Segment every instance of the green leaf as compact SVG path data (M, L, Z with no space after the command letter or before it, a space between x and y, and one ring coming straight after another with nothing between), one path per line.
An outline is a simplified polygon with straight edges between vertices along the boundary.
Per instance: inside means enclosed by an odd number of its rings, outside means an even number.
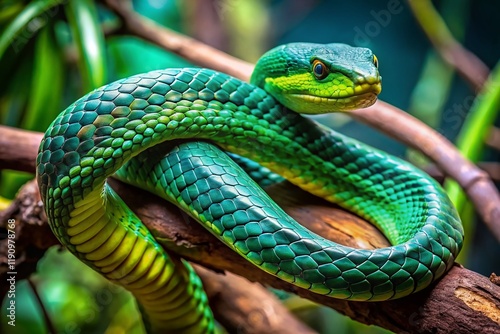
M63 93L64 69L64 63L62 54L56 39L53 25L48 25L40 33L35 48L34 71L30 96L26 115L22 125L24 129L40 131L45 131L51 122L61 111L61 104Z
M29 99L29 86L32 80L34 57L34 43L30 42L20 55L12 58L12 54L6 54L4 58L0 60L0 78L9 78L8 80L0 81L0 121L2 124L14 127L21 127L21 121L26 109Z
M11 44L15 52L19 52L22 48L33 35L34 31L31 29L27 29L26 26L34 19L44 13L45 13L50 17L54 13L48 10L57 5L62 1L46 0L32 1L24 8L20 14L15 17L0 35L0 59Z
M10 199L14 199L16 194L22 185L33 179L33 174L29 173L12 170L2 170L0 177L0 192L1 196Z
M104 35L98 18L97 9L94 2L90 0L74 0L69 2L66 7L66 13L79 54L79 66L81 74L83 78L83 88L86 92L101 86L107 82L106 63L106 57L104 39Z
M0 13L0 25L3 25L9 22L15 17L23 10L24 6L24 4L20 2L15 2L8 4L2 5Z

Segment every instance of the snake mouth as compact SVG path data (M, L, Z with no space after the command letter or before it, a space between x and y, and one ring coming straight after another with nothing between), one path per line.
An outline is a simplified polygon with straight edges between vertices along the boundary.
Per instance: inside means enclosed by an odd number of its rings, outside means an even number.
M313 104L317 106L323 106L324 108L318 108L325 111L321 112L336 111L348 111L368 107L374 104L377 99L378 93L371 91L353 95L342 97L324 97L315 95L300 93L302 94L290 94L291 97L304 101L304 102ZM323 110L325 108L330 108L330 110Z
M302 92L290 93L289 96L294 99L300 100L306 103L310 103L317 106L323 106L320 108L324 113L325 108L330 107L332 111L348 111L368 107L375 103L378 95L381 91L381 86L380 81L375 83L369 83L365 82L354 87L354 89L350 88L347 95L342 96L340 91L337 91L329 96L322 96L310 94L306 92Z

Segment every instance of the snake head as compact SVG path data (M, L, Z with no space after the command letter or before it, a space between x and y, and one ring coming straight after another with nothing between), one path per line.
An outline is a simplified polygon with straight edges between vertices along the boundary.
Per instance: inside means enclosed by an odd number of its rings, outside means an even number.
M252 83L266 90L282 104L288 108L300 113L316 114L337 111L347 111L367 107L373 104L381 90L381 77L378 70L378 60L370 49L340 44L291 43L274 48L262 56L257 63L251 79Z

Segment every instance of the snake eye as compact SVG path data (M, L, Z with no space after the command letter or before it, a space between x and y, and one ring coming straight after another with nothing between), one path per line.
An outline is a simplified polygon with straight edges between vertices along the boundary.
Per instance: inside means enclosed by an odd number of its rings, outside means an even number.
M313 68L313 72L317 79L320 80L321 80L327 77L329 73L328 69L324 63L319 60L314 60L312 67Z
M373 56L373 63L376 68L378 68L378 59L374 54Z

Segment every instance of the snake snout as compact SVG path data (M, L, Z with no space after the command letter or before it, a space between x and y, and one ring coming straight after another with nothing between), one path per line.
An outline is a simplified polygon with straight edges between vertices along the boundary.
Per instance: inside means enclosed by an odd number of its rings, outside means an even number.
M353 82L354 84L354 91L355 95L365 94L369 93L377 95L381 93L382 89L382 77L377 73L373 75L360 75L354 78Z

